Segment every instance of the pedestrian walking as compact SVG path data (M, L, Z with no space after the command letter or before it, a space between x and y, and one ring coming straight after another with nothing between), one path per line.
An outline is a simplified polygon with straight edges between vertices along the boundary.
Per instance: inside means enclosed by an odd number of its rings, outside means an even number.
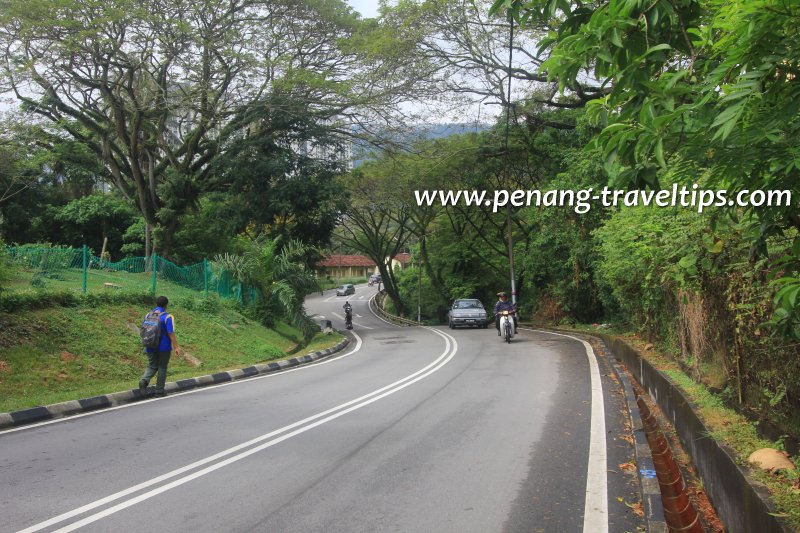
M142 336L148 359L148 365L139 382L140 392L145 393L151 378L157 374L155 396L165 396L164 390L168 366L173 350L178 356L180 353L175 331L174 317L166 311L170 300L165 296L159 296L156 301L156 306L145 318L142 328Z

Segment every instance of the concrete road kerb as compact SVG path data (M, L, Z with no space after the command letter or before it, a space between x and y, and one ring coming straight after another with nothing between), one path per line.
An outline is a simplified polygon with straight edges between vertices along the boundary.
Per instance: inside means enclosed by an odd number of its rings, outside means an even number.
M8 413L0 413L0 430L71 416L130 403L153 397L152 393L143 393L137 389L119 392L44 406L40 406ZM314 352L304 356L273 362L192 378L166 383L165 393L181 392L196 388L224 383L284 370L313 362L328 357L341 351L349 344L350 340L346 338L334 347Z

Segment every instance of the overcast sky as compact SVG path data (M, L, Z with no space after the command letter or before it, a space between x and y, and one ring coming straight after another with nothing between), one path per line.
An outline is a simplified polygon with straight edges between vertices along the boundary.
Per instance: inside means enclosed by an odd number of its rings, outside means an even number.
M361 18L375 18L378 14L378 0L347 0L347 3L363 16Z

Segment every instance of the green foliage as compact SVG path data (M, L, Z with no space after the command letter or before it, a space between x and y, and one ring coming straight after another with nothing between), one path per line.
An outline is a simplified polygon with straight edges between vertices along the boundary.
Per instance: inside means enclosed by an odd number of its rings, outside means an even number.
M562 318L590 322L601 319L604 313L616 309L616 300L600 293L604 289L598 286L596 270L599 254L592 232L606 221L609 213L596 203L587 212L580 214L572 207L561 207L533 208L527 211L527 220L533 229L530 247L523 259L531 276L531 286L536 303L536 315L544 321L559 322ZM560 147L554 142L553 153L561 159L564 170L546 183L541 190L574 191L591 188L596 190L606 184L598 154L585 154L578 148Z
M619 210L601 227L596 230L601 258L597 267L598 281L607 286L626 317L632 324L640 324L650 335L667 333L674 314L674 295L679 288L696 287L698 278L697 264L702 244L701 236L705 228L705 221L695 213L648 207L636 207Z
M419 306L422 318L436 324L446 321L448 307L451 302L442 294L434 290L431 280L417 267L407 267L396 274L400 293L409 310L409 318L416 320Z
M231 146L227 153L217 161L215 181L222 184L227 193L225 198L215 197L216 207L221 224L232 227L236 233L247 228L255 229L255 235L265 234L270 238L299 239L313 246L327 244L338 216L345 206L347 198L333 178L342 170L336 157L344 148L340 141L324 123L325 118L294 99L274 96L262 102L254 102L243 110L228 126L232 134L237 131L252 132L254 127L258 128L258 135L249 134ZM316 158L302 152L313 149L332 154L326 158Z
M61 290L27 290L29 291L7 292L0 295L0 311L8 313L37 310L58 307L94 306L110 304L122 304L149 305L153 303L153 295L145 292L127 291L103 292L90 293L83 295L75 291Z
M775 314L770 323L779 331L785 335L800 340L800 315L795 311L798 306L798 294L800 294L800 278L793 277L776 279L774 284L780 287L774 297Z
M123 244L121 247L121 251L126 257L139 256L143 256L145 251L145 222L143 218L140 217L130 225L125 231L122 237Z
M53 135L30 121L9 118L3 122L0 173L0 233L7 242L24 242L47 241L65 244L63 222L55 217L65 204L90 194L100 181L106 177L95 156L84 143Z
M0 294L4 291L12 276L12 265L4 244L0 238Z
M539 254L528 255L531 271L557 277L566 250L588 259L595 253L593 278L606 315L617 310L630 325L669 346L697 381L706 380L728 390L732 399L790 425L800 404L800 366L797 362L800 336L800 218L797 201L800 196L800 123L796 118L800 109L800 48L796 21L800 15L798 3L767 0L652 2L613 0L586 4L554 0L496 0L491 12L505 11L527 32L549 28L549 37L539 43L540 72L559 83L562 103L586 104L587 115L596 131L588 130L587 156L598 154L613 189L661 189L675 184L727 191L729 199L740 191L782 191L785 204L771 207L723 205L702 214L639 207L619 210L594 230L595 252L583 248L568 223L548 224L554 213L529 214L529 220L543 227ZM554 282L546 299L551 308L572 300L562 286ZM599 82L587 88L586 71Z
M267 325L274 324L276 316L285 317L290 324L299 329L308 341L319 329L306 314L304 306L305 294L320 289L312 271L303 263L311 248L299 241L289 241L279 252L277 240L246 241L244 251L241 255L225 254L215 257L214 262L217 267L229 271L237 282L251 284L257 288L260 298L245 303L249 305L251 313Z
M248 228L275 238L299 238L313 245L325 244L344 202L331 181L339 166L332 162L363 119L397 104L399 94L413 90L404 69L391 68L401 62L394 50L368 51L380 34L375 24L362 22L342 0L322 0L287 6L280 3L258 2L233 3L217 0L184 4L122 0L93 3L42 1L32 9L26 0L5 1L0 22L18 30L0 36L3 46L2 76L17 86L30 86L15 94L28 112L41 116L52 137L72 138L72 160L88 154L101 160L106 181L127 198L133 198L160 255L170 258L185 216L192 218L205 195L226 193L224 222L234 222L235 234ZM180 260L199 257L197 249L180 249ZM120 92L119 79L137 80ZM203 250L203 254L226 251L221 247ZM181 79L181 89L176 92L174 79ZM194 233L191 240L211 237ZM61 58L72 58L69 66Z
M85 244L99 252L102 248L104 239L108 238L106 249L112 258L118 258L123 244L124 233L136 220L135 210L126 202L108 194L93 194L73 201L62 207L54 210L53 218L61 227L59 243L78 247Z
M660 187L668 170L672 180L692 184L702 175L708 186L732 190L785 190L795 199L783 207L734 209L737 217L754 218L761 230L752 237L751 253L767 257L769 239L800 227L797 202L800 191L800 123L796 119L800 106L800 88L798 84L800 49L796 23L800 10L796 3L766 0L659 2L614 1L592 5L577 4L555 0L497 0L492 10L505 9L522 24L552 23L554 30L539 52L550 52L542 67L564 90L574 87L583 68L593 68L596 78L609 88L605 96L589 103L589 113L603 129L594 144L602 150L612 182L617 187ZM793 251L787 274L775 285L781 294L775 301L776 314L773 321L783 334L797 338L800 307L795 295L800 249Z
M171 257L177 263L191 263L226 252L233 252L236 248L236 236L238 232L236 221L231 215L235 210L236 197L219 193L214 193L204 197L198 205L181 218L181 224L175 235ZM141 219L137 226L129 228L124 238L127 243L122 249L132 249L131 255L143 255L144 247L144 223Z
M387 264L387 260L394 257L405 249L411 236L410 199L401 197L408 191L387 180L386 170L392 165L391 157L387 156L376 162L364 165L354 171L343 180L343 184L351 193L351 202L341 225L342 238L350 248L359 252L374 261L382 278L384 288L401 315L407 314L405 303L399 295L397 281L393 272Z

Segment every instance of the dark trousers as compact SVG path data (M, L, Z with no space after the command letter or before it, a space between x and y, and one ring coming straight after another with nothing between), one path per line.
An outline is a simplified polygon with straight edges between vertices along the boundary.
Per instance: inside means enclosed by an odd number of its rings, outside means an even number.
M166 381L167 371L168 366L171 355L171 351L166 351L162 352L147 352L148 361L148 365L144 372L141 379L149 383L150 379L157 373L157 377L155 391L158 394L163 393Z

